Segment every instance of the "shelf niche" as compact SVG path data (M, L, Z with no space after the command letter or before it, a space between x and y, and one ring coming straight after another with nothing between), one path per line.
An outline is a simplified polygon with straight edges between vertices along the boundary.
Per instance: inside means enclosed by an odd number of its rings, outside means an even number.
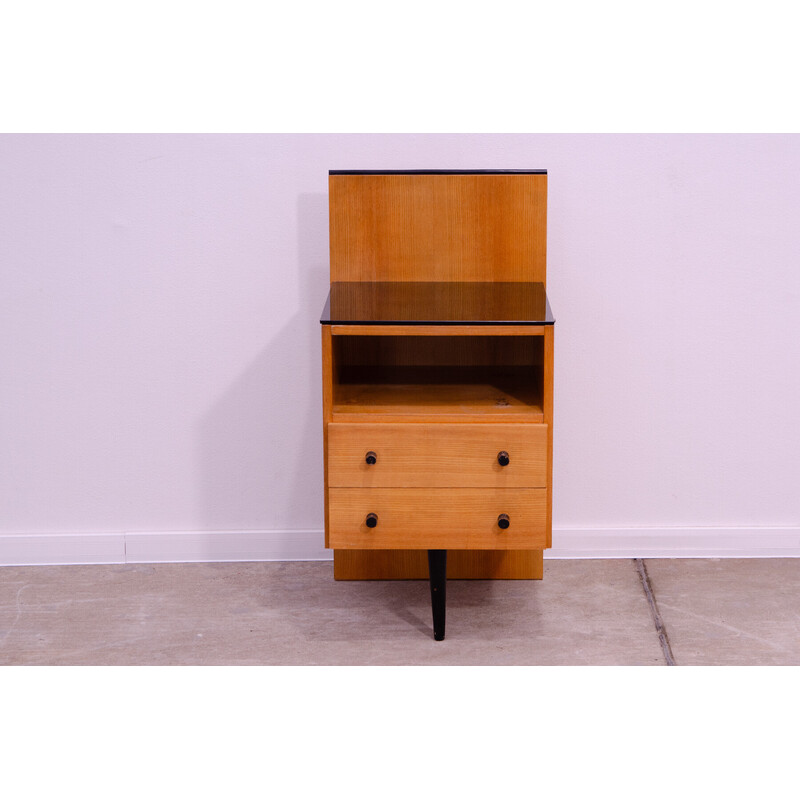
M377 414L385 421L420 421L426 417L441 421L484 422L513 421L543 422L542 388L543 339L540 335L507 337L442 335L438 336L333 336L334 383L332 412L334 416L351 421L375 420Z

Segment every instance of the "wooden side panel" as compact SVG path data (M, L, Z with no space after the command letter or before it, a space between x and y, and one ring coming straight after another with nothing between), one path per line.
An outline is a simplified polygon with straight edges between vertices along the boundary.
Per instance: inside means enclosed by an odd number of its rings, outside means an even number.
M543 374L542 399L544 420L547 426L547 458L546 475L547 497L547 516L546 525L547 539L546 548L552 547L552 476L553 454L553 419L554 397L554 326L549 326L545 332L544 341Z
M534 174L498 175L329 175L330 249L330 277L332 281L535 281L546 283L546 214L547 176Z
M329 488L330 542L333 548L374 549L539 549L545 547L546 489L463 489ZM510 527L504 530L496 524L501 513L510 518ZM377 514L377 527L370 528L366 524L368 514Z
M474 425L461 423L443 424L380 423L372 425L364 424L331 423L328 427L328 484L332 487L463 487L489 488L546 487L547 447L547 426L534 424ZM504 467L497 461L500 451L508 454L509 461ZM375 452L377 462L369 465L365 457L368 451Z
M329 505L328 488L329 484L328 473L328 425L332 417L333 395L333 386L335 377L334 355L330 325L321 325L322 374L323 414L323 446L324 468L324 505L325 547L329 547Z
M339 580L428 580L427 550L354 550L334 550L334 579ZM541 580L543 576L543 550L508 550L504 551L470 550L448 550L447 579L494 579Z

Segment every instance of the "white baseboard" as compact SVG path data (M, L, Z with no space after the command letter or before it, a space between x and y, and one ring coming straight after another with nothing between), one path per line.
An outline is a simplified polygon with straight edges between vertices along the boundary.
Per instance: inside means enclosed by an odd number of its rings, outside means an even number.
M91 533L25 534L0 534L0 566L89 564L100 563L147 563L332 560L332 551L324 549L324 536L321 530L273 530L269 531L188 531Z
M643 528L558 528L553 531L553 547L545 552L545 558L563 559L576 558L710 558L800 557L800 527L679 527Z
M0 566L120 563L142 563L331 560L333 551L324 549L322 530L272 530L268 531L219 531L76 533L0 534ZM675 528L556 528L553 534L553 548L544 553L548 559L646 558L717 558L800 557L800 527L682 527Z
M324 534L322 530L272 530L270 531L125 533L126 561L130 563L157 562L219 562L242 561L287 561L332 560L332 551L324 549Z
M124 533L94 533L70 532L59 533L0 534L0 566L25 565L94 564L125 563Z

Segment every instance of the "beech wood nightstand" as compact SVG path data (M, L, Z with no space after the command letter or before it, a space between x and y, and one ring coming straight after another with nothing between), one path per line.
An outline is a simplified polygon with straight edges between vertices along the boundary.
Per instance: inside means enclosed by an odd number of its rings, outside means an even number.
M325 546L334 550L334 577L338 580L430 578L435 640L444 639L446 577L488 579L541 579L543 550L551 545L554 321L545 292L547 171L331 171L329 175L330 245L330 293L322 315L323 417L325 472Z

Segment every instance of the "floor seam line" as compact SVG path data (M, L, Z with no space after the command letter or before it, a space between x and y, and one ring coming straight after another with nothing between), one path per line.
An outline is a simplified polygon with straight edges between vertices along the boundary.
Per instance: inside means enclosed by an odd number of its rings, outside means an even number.
M657 605L645 564L644 559L638 558L634 558L633 560L640 578L645 595L646 596L655 628L658 635L661 647L667 666L676 666L665 627L659 611Z

